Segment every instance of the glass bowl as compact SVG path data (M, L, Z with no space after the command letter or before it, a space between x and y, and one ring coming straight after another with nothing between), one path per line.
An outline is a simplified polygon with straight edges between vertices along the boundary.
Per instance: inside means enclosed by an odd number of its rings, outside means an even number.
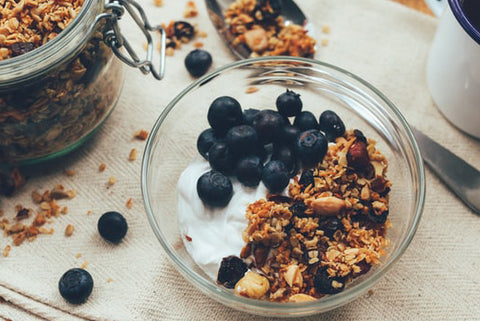
M304 316L327 311L348 303L368 291L397 261L412 240L422 213L425 195L425 181L422 160L416 143L406 121L395 106L381 93L365 81L345 70L311 59L279 57L267 57L239 61L223 67L201 78L186 88L168 104L154 125L147 143L142 166L142 190L148 218L155 234L178 271L195 286L210 297L226 305L239 310L265 316ZM209 127L206 115L211 102L219 96L228 95L236 98L244 108L266 108L275 109L275 98L288 87L301 95L305 110L309 110L317 116L327 108L336 111L343 120L347 128L361 129L365 136L377 140L377 147L389 160L388 177L393 184L390 196L390 219L393 225L387 233L391 243L381 261L366 274L354 279L341 293L327 296L313 302L291 303L268 302L236 296L232 291L218 285L197 266L185 248L177 219L177 196L176 185L180 175L193 158L197 157L196 140L201 131ZM247 89L253 86L259 91L249 94Z

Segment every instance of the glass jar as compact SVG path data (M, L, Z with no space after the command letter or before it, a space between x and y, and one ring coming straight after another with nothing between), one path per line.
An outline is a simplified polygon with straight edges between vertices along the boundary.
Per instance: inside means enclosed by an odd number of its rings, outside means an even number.
M124 12L123 6L133 6L142 14L141 8L131 0L112 1L106 4L103 0L85 0L80 13L58 36L34 50L19 56L0 61L0 164L29 164L49 159L65 154L78 146L94 133L113 110L120 95L123 83L122 61L133 66L140 67L144 73L152 72L159 79L151 64L152 45L150 36L145 28L152 30L143 16L141 22L134 16L137 23L147 37L149 45L147 61L140 61L119 31L117 20ZM131 59L123 55L120 49L124 44Z

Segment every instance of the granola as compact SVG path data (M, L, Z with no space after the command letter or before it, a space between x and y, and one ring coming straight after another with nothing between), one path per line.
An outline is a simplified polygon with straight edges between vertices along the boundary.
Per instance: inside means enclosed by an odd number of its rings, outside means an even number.
M115 104L121 90L121 63L115 59L111 50L103 41L103 24L99 24L97 28L85 43L81 44L73 57L62 61L55 66L45 66L44 72L27 79L14 79L14 86L3 86L0 90L0 163L16 163L52 155L73 147L95 129L104 120ZM0 50L5 54L3 59L35 49L53 38L59 33L74 19L81 8L83 0L68 2L45 1L21 1L5 0L0 2L3 8L0 20Z
M389 245L389 240L386 236L386 230L392 225L388 219L390 182L385 176L388 164L387 159L376 149L374 140L366 140L360 131L349 131L342 137L337 138L335 144L330 145L324 160L313 169L305 171L300 178L295 177L293 182L288 186L289 196L270 195L249 205L246 212L248 225L243 234L243 239L246 243L240 254L241 258L250 263L250 269L265 277L269 282L268 290L258 298L273 301L306 301L342 291L346 284L354 278L367 272L373 265L377 264ZM359 154L357 146L360 142L366 150L368 161L362 167L354 166L360 162L354 157ZM249 296L244 292L240 292L236 294Z
M235 46L244 45L248 47L251 51L251 57L266 56L291 56L314 57L316 40L308 35L306 30L302 26L294 24L285 24L283 18L280 14L279 2L272 0L237 0L226 10L225 17L225 21L229 26L230 31L234 37L232 44Z

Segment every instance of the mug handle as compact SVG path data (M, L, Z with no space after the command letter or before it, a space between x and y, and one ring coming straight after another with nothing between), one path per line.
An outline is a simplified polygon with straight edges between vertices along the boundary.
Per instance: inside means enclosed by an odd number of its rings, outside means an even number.
M444 9L447 2L447 0L425 0L428 6L433 13L438 17L440 17L443 12Z

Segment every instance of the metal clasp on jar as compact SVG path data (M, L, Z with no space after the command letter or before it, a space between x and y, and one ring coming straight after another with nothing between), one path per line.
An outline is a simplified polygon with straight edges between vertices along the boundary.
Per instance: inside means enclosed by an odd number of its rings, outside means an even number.
M135 0L111 0L105 6L105 12L96 17L95 24L100 23L103 19L108 24L103 34L104 41L113 51L120 60L132 67L139 68L145 74L151 73L156 79L160 80L164 77L165 69L166 34L164 29L160 25L152 26L149 22L143 9ZM133 19L145 36L148 44L146 58L141 60L127 40L122 34L118 22L125 12L125 8ZM156 32L157 30L160 34L160 58L158 70L153 63L153 54L154 46L152 36L149 32ZM122 46L125 48L126 54L121 51Z

